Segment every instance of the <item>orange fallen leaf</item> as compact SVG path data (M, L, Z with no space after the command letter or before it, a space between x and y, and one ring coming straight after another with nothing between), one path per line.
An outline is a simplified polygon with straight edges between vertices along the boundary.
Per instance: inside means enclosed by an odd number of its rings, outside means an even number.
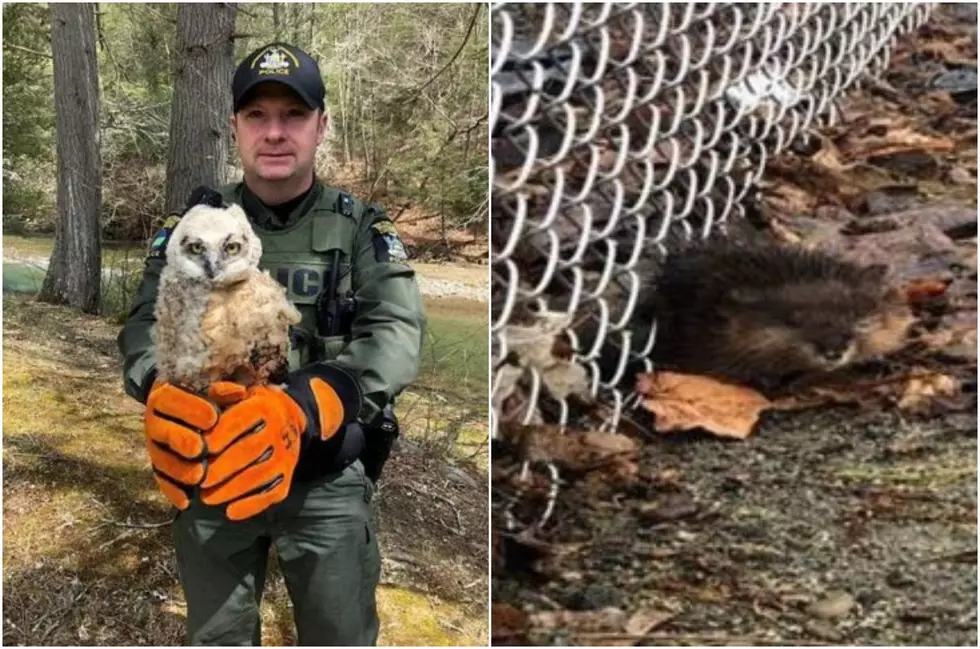
M641 405L656 415L655 428L658 432L665 432L702 428L718 436L743 439L750 434L761 413L773 404L765 397L753 389L720 381L709 377L668 372L656 372L639 376L636 389L647 397Z
M946 283L939 280L922 279L911 282L904 287L904 291L907 303L914 305L923 303L931 299L942 295L946 290Z

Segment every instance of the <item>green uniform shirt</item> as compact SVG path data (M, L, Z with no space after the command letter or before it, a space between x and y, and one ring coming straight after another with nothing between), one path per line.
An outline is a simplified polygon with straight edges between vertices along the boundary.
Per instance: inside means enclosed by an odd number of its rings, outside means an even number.
M263 256L260 265L289 290L289 296L303 315L302 328L312 336L313 344L290 352L291 370L311 362L331 362L342 366L358 378L365 401L359 419L370 424L385 405L417 376L426 322L420 291L393 226L380 205L365 205L346 194L320 184L285 218L272 212L239 183L227 186L220 190L226 201L241 204L263 244ZM155 376L155 356L150 334L160 275L166 263L164 254L167 238L180 218L172 216L153 240L133 307L117 340L124 359L124 377L126 393L144 403ZM356 305L348 337L324 337L317 335L321 317L316 307L318 294L326 289L331 250L341 250L342 260L338 294L353 296Z

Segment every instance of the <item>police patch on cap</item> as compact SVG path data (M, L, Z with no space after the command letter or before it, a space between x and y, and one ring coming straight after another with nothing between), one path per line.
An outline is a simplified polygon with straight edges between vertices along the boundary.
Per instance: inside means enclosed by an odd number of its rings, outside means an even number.
M394 225L390 220L384 219L371 224L372 236L376 261L382 263L407 261L408 256L403 244L400 239Z
M308 53L288 43L276 42L262 46L245 57L237 67L232 83L233 107L236 113L244 106L253 89L260 84L267 82L278 82L289 87L312 109L324 109L325 89L318 64Z
M289 75L291 69L300 67L300 63L296 55L284 48L274 45L260 52L253 57L251 67L257 70L258 75Z

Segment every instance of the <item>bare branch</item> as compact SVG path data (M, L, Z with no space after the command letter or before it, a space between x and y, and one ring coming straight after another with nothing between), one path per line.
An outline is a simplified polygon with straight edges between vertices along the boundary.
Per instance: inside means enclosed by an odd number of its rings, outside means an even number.
M469 24L464 38L459 47L447 63L428 80L421 86L412 93L406 101L410 101L432 83L453 64L460 54L468 41L473 29L475 25L481 9L481 4L476 4L473 15Z
M52 55L47 53L35 50L29 48L14 44L10 43L4 43L4 46L23 51L34 55L43 57L49 59L53 59Z

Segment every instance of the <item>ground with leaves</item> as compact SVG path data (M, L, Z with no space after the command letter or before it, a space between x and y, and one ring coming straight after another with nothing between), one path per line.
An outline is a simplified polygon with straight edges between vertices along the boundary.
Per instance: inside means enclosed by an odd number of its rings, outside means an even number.
M547 529L529 537L498 535L495 551L493 629L494 643L649 644L908 644L973 645L976 641L976 417L970 413L933 422L910 422L892 414L833 409L804 415L782 413L770 416L754 435L741 443L691 434L649 440L633 458L640 471L635 477L600 465L574 471L559 463L566 483ZM543 496L524 502L524 517L540 514ZM654 626L629 628L632 619L657 621Z
M898 354L846 382L801 396L793 411L774 412L752 395L736 395L747 413L737 422L684 396L668 411L658 406L629 412L617 434L583 430L561 434L542 426L506 429L493 455L493 643L640 645L814 644L977 645L977 382L977 166L976 5L944 5L917 34L900 39L887 72L841 102L841 121L788 153L770 160L761 184L766 228L773 239L832 251L865 264L887 262L892 268L891 280L915 311L914 340ZM546 516L552 488L545 462L555 465L561 478L553 510ZM715 437L698 431L655 433L655 429L700 427L715 429ZM523 459L533 462L530 475L520 473Z
M3 500L4 645L182 645L186 609L176 574L169 522L172 514L153 482L142 439L140 405L122 393L120 358L114 342L119 328L106 320L35 302L27 296L6 293L3 312L4 471ZM447 300L427 301L434 337L427 342L422 377L405 398L402 412L407 434L380 481L376 510L383 558L382 585L379 590L382 644L477 645L487 643L487 573L485 365L480 373L474 338L485 346L486 304ZM273 557L262 610L264 644L295 643L290 603Z

